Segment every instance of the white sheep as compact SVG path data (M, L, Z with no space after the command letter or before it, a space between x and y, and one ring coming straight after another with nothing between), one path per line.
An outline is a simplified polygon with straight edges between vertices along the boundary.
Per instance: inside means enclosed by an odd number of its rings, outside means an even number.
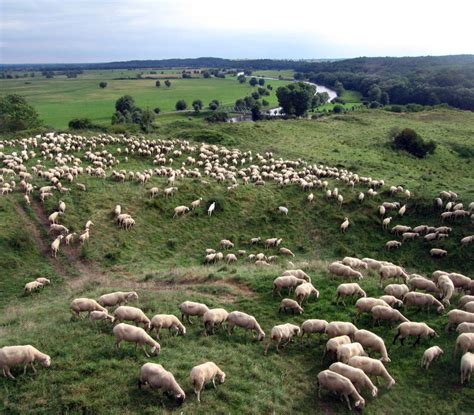
M100 311L107 312L107 310L94 300L87 298L75 298L70 304L70 308L72 313L79 317L81 312L87 312L89 313L93 311Z
M339 277L348 278L352 278L363 279L363 277L361 273L357 271L354 270L348 266L338 262L333 262L328 266L328 270L331 274Z
M318 374L317 378L318 386L318 397L321 398L321 390L325 389L331 392L335 392L340 395L344 396L348 406L349 410L351 410L351 406L349 398L350 396L354 401L355 408L362 410L365 405L365 401L348 378L330 370L324 370Z
M179 206L174 209L174 213L173 218L174 218L180 215L184 215L186 213L190 210L187 206Z
M64 237L63 235L59 235L51 244L51 256L55 258L57 257L57 252L58 252L61 241Z
M106 312L102 311L92 311L91 313L90 311L89 318L93 321L97 321L108 320L112 322L113 323L115 319L114 318L114 317L110 315Z
M355 333L358 329L355 325L349 322L333 321L328 324L326 328L325 332L328 338L332 338L337 336L346 335L352 339Z
M280 306L278 311L279 313L283 310L285 312L289 311L290 309L293 315L296 313L301 315L304 311L304 309L295 301L291 299L286 298L282 300L281 301Z
M391 295L383 295L378 298L386 302L390 307L395 308L399 308L403 305L403 301L402 301Z
M356 312L356 319L363 313L369 313L376 306L382 306L389 307L389 306L383 299L371 297L362 297L357 300L355 304Z
M380 286L382 286L384 280L391 278L395 278L399 279L402 278L405 284L406 284L408 280L408 276L404 270L400 266L392 265L385 265L380 268L379 272L380 280Z
M172 315L164 314L158 314L152 317L150 327L150 331L155 330L157 334L157 338L159 341L159 335L161 328L167 328L171 333L171 329L175 331L175 335L179 334L184 335L186 334L186 329L185 327L176 316Z
M387 242L386 241L385 248L387 251L391 251L392 249L396 249L401 247L402 243L402 242L394 240L391 240Z
M343 297L351 297L351 299L355 296L362 297L366 297L366 292L356 283L343 283L338 286L336 292L336 303L339 303L339 301L342 297L342 302L344 304L344 299Z
M160 389L164 392L172 395L178 405L182 404L185 399L185 393L176 381L172 373L164 369L162 365L153 363L145 363L141 368L138 383L138 387L148 384L153 389Z
M222 323L226 321L229 313L225 309L221 308L216 308L214 309L210 309L204 313L203 317L204 329L204 335L207 336L211 332L213 335L215 332L215 327L221 327Z
M273 282L273 293L274 295L276 291L281 297L281 295L280 291L284 288L288 288L288 293L290 294L292 289L299 285L300 285L306 282L305 280L297 278L297 277L290 275L289 276L285 276L277 277Z
M349 220L346 216L344 219L344 220L340 226L340 228L341 232L345 233L347 230L350 224Z
M372 397L376 397L378 394L378 389L372 382L368 376L359 368L353 367L341 362L335 362L329 366L329 370L344 376L350 380L358 392L360 393L363 388L367 388L370 392Z
M279 249L279 253L283 255L285 255L295 257L295 255L292 251L287 248L282 247L282 248Z
M391 295L398 299L403 299L404 295L409 292L409 287L405 284L388 284L384 289L384 293L388 295Z
M5 377L9 377L11 379L15 379L11 372L11 367L18 365L23 365L24 369L23 374L26 374L26 371L29 364L35 374L36 370L34 366L34 362L37 361L44 367L48 368L51 364L51 357L41 352L31 345L19 345L17 346L7 346L0 348L0 367Z
M448 252L445 250L438 248L432 248L430 251L430 255L433 257L440 258L446 256Z
M308 300L311 295L313 295L317 300L319 297L319 292L310 282L306 282L296 287L295 292L296 298L298 303L301 304L305 301L303 300Z
M237 256L234 254L230 253L228 254L227 254L225 258L227 263L229 264L232 263L237 262Z
M470 350L474 350L474 333L461 333L457 338L455 345L455 347L453 353L453 357L455 357L459 348L462 352L465 353Z
M446 327L446 331L448 331L453 327L461 323L465 322L470 323L474 323L474 313L472 313L457 309L453 309L455 310L452 310L447 313L448 317L448 324Z
M410 321L397 310L390 307L384 306L374 306L371 311L373 319L374 326L377 322L384 321L397 321L408 322Z
M220 247L223 249L229 249L234 247L234 245L230 240L224 239L220 241Z
M294 336L298 336L300 333L300 328L296 325L289 323L278 325L273 327L270 334L269 340L265 349L264 354L266 355L270 346L272 342L276 342L276 349L279 353L279 347L282 342L286 342L282 346L283 348L291 341Z
M438 334L425 323L415 322L403 322L397 327L397 331L394 337L392 344L395 344L397 339L400 338L400 343L403 345L405 338L409 336L416 337L414 344L414 346L420 342L421 337L439 337Z
M456 330L459 333L474 333L474 323L473 323L464 322L459 324Z
M36 278L36 281L44 285L48 285L52 283L51 282L50 279L48 279L43 277L40 277Z
M32 291L37 290L41 288L45 285L40 282L37 281L33 281L26 284L25 283L24 289L24 293L27 294L31 293Z
M353 342L355 343L344 344L337 348L337 361L348 364L347 363L351 357L356 356L367 356L361 344L357 342Z
M430 294L423 293L417 292L409 292L404 296L403 301L406 308L410 305L422 308L427 308L429 312L430 308L429 307L433 305L437 307L437 312L441 314L444 310L444 305L434 297Z
M152 337L148 335L144 329L127 324L123 323L118 323L113 329L113 333L115 337L115 348L118 350L122 341L131 342L141 346L146 356L150 357L145 348L145 343L151 347L151 353L158 355L160 352L161 346Z
M467 352L462 356L461 361L460 367L461 377L461 384L464 384L466 382L470 382L471 375L474 370L474 353Z
M382 228L384 229L388 229L389 224L390 225L392 218L393 217L388 217L384 219L382 223Z
M326 328L328 324L329 323L325 320L319 319L310 319L304 321L301 326L301 330L300 332L302 339L302 343L304 339L304 335L306 334L308 338L308 342L310 342L310 334L321 333L325 333Z
M415 291L419 289L426 291L435 293L439 293L439 292L438 288L434 282L424 277L415 274L411 274L408 282L408 286L409 286L411 290Z
M98 299L98 303L105 307L111 307L125 303L125 304L129 301L138 300L138 294L134 291L128 292L124 292L118 291L120 292L115 292L103 295Z
M444 352L439 346L433 346L427 349L426 349L422 357L421 363L421 367L428 369L432 362L438 359Z
M375 352L380 353L381 357L380 360L385 363L389 363L391 361L388 355L386 347L383 339L375 334L367 330L357 330L354 335L354 341L360 343L364 348L368 348Z
M201 392L205 384L211 381L216 390L216 378L219 384L224 383L225 379L225 373L213 362L207 362L200 365L195 366L191 371L190 376L198 402L201 402L200 397Z
M257 335L258 341L262 341L264 339L265 335L264 331L261 328L255 317L239 311L234 311L229 313L227 319L227 331L230 336L232 334L235 326L243 328L247 330L255 331Z
M297 278L302 279L308 282L311 282L311 280L310 276L300 269L289 269L291 270L287 270L282 273L282 276L287 276L291 275L296 277Z
M192 210L197 209L199 207L202 200L202 197L198 199L193 201L192 203L191 201L191 206Z
M368 357L362 356L355 356L350 359L348 363L350 366L358 368L364 371L365 374L369 376L377 376L377 383L380 376L387 382L387 388L390 389L396 382L385 368L382 362L379 360Z
M346 257L342 260L342 264L346 265L354 269L363 269L367 270L368 268L368 264L362 260L359 259L354 257Z
M132 321L138 326L141 322L145 329L149 330L151 326L151 323L149 319L141 309L135 307L127 306L119 306L114 312L114 316L116 320L120 323L124 321Z
M178 306L181 312L181 319L184 323L185 316L190 324L193 324L190 319L190 316L198 316L202 317L209 309L205 304L189 301L185 301Z
M288 208L284 206L279 206L278 208L279 212L284 213L282 214L288 215Z
M450 303L451 298L455 290L454 284L449 275L443 274L445 275L440 275L438 279L437 285L442 295L442 302L446 304L447 305L451 304Z
M208 216L211 216L215 209L216 205L216 203L214 202L209 206L208 211Z

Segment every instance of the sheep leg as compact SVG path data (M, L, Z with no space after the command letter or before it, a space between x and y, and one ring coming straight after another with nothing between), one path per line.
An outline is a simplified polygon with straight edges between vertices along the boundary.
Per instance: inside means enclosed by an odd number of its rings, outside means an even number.
M114 345L115 349L118 350L119 350L121 340L116 340L115 344Z
M413 347L414 347L420 342L421 338L421 336L418 336L414 343L413 342Z
M34 373L36 374L37 372L34 365L34 362L31 362L30 365Z
M3 370L3 372L5 376L10 378L11 379L15 380L16 378L11 374L10 369L11 368L7 368Z
M197 399L199 403L201 402L200 397L200 390L195 389L194 391L197 396Z
M349 410L351 411L351 407L350 402L348 395L345 394L344 397L348 405Z
M29 363L28 363L26 364L25 364L24 368L23 375L26 375L27 369Z
M150 356L147 352L144 344L140 346L142 347L142 348L146 356L146 357L150 358Z
M215 390L216 389L215 378L214 376L212 379L212 383Z
M400 335L400 334L401 333L397 332L393 339L392 343L393 345L397 342L396 341ZM402 344L403 346L403 342L401 339Z
M267 355L267 353L271 343L271 342L270 338L266 346L264 351L264 355Z

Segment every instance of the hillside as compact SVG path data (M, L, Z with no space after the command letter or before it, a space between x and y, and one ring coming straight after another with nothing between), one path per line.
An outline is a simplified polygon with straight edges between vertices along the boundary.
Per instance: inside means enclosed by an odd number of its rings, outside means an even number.
M26 149L37 154L25 162L35 188L27 206L19 189L0 197L0 294L0 347L9 344L32 344L52 357L51 369L39 368L36 375L15 370L16 382L0 378L0 386L5 392L0 400L0 411L12 413L222 413L345 412L347 407L325 392L322 399L317 398L316 374L329 366L329 359L321 360L326 339L312 337L312 346L301 345L299 339L277 354L273 346L266 357L262 353L272 326L285 322L300 323L309 318L350 321L355 318L355 307L348 301L345 306L335 304L335 289L341 281L330 277L327 264L344 256L371 257L405 266L408 272L428 275L436 269L460 272L472 277L474 244L460 248L460 238L474 234L474 225L469 217L448 224L454 228L447 239L430 243L419 239L404 243L398 251L384 251L386 241L398 238L383 230L377 208L384 201L397 201L408 206L403 218L392 212L393 224L441 226L440 212L432 202L441 190L455 190L466 208L474 198L473 155L474 115L455 110L438 110L409 114L394 114L381 111L365 111L317 120L215 125L209 126L178 122L162 125L157 135L140 137L98 137L86 132L70 140L45 136ZM400 311L412 321L424 321L439 333L440 338L425 340L418 347L391 345L395 323L373 327L370 315L364 315L354 324L383 336L392 361L386 367L398 383L389 391L382 384L378 398L366 397L366 412L377 414L396 407L396 413L470 413L474 394L472 386L459 386L459 359L450 359L457 333L445 333L446 315L412 309ZM150 317L158 313L179 314L177 305L185 300L204 302L209 306L244 311L255 316L268 336L262 345L238 327L230 338L222 329L214 336L202 337L202 324L187 325L187 335L173 338L165 331L161 334L161 356L147 359L141 350L125 343L115 352L110 324L70 318L69 303L76 297L98 298L102 293L137 290L140 300L130 304L139 307ZM327 174L319 177L345 196L341 207L317 187L308 192L295 183L281 187L267 175L272 171L279 173L290 166L300 172L312 165L327 165L327 171L350 172L386 182L375 197L358 202L358 194L369 189L362 181L352 188ZM279 297L271 294L272 280L290 267L288 259L309 274L321 297L304 305L304 315L278 314ZM148 360L159 363L172 372L188 396L181 408L159 392L136 387L139 367ZM394 126L414 128L423 138L437 141L436 154L422 160L389 149L386 134ZM90 239L84 244L60 245L58 260L49 257L49 246L53 239L48 229L48 215L57 209L60 199L68 206L58 222L81 234L87 220L92 220ZM279 256L275 263L261 269L243 257L233 264L202 265L206 247L218 250L221 239L230 239L238 250ZM220 151L213 150L221 167L227 162L224 174L257 165L265 185L244 184L239 176L234 190L229 176L217 182L217 170L206 176L199 150L204 141L218 145ZM49 182L33 172L35 164L40 171L74 164L73 157L80 158L83 171L72 183L60 178L69 193L55 192L41 204L38 189ZM227 373L225 384L204 389L200 406L196 400L188 377L192 366L212 359ZM170 169L201 172L201 178L177 177L173 185L179 189L172 197L149 197L150 187L167 188L168 178L154 173L145 185L128 178L128 173ZM282 245L294 251L295 258L283 258L276 250L250 245L250 237L282 237ZM445 356L427 372L418 365L425 348L437 344L445 350ZM85 170L94 164L89 152L120 162L105 170L106 178L94 177ZM135 219L135 226L129 231L118 228L111 210L118 204ZM22 293L24 284L39 276L51 278L53 284L30 296ZM365 278L359 282L370 297L383 295L376 274L364 272ZM200 208L174 219L173 209L202 197ZM3 154L21 153L21 142L3 140ZM412 198L390 194L389 187L401 185L412 192ZM435 246L448 250L447 258L432 259L428 251ZM110 175L123 169L127 172L126 181L114 180ZM338 229L345 216L352 223L344 235ZM214 200L218 208L210 218L205 210ZM266 168L281 159L287 167ZM278 206L288 206L288 216L278 213ZM19 178L4 172L4 178L19 183ZM238 155L234 164L228 156L233 148ZM167 159L166 164L152 162L161 155ZM80 192L75 183L84 183L88 191ZM311 191L316 198L311 204L306 199ZM458 293L449 308L456 308Z

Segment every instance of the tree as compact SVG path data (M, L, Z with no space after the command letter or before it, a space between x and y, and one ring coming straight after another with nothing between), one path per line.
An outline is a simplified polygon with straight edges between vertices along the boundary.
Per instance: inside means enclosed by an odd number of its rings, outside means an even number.
M228 120L228 115L226 112L216 111L212 113L212 114L205 118L206 121L210 123L223 122L227 122Z
M154 108L153 112L154 110L155 114L158 115L161 111L162 110L158 107L156 107L157 108Z
M147 109L142 112L140 121L139 123L141 128L144 132L148 132L152 130L152 126L155 119L155 112L149 109Z
M268 107L269 103L267 100L263 99L262 101L262 105L266 107L267 105Z
M237 78L239 82L240 83L242 84L246 82L246 78L245 75L241 75Z
M211 75L210 74L208 71L204 71L206 72L203 72L203 78L210 78Z
M258 83L260 86L264 86L265 84L265 79L261 78L258 79Z
M380 102L381 100L382 91L379 86L374 84L369 89L367 95L370 101L375 101Z
M94 127L94 125L90 119L86 118L76 118L69 121L68 125L69 129L73 129L80 130L90 129Z
M161 85L161 84L160 80L157 80L155 83L155 85L158 89Z
M390 130L389 134L389 138L391 139L392 146L394 149L406 151L418 158L424 158L429 154L433 154L436 148L436 144L433 140L427 141L423 140L421 136L412 129L406 128L401 131L395 128Z
M103 89L107 87L107 82L103 81L99 83L99 87Z
M249 82L249 84L253 87L255 87L256 86L258 82L256 78L254 77L252 77Z
M175 107L177 111L181 111L186 110L187 106L187 104L184 100L180 100L176 102Z
M271 91L272 89L273 91L273 86L271 84L267 84L267 89Z
M121 112L119 113L125 114L126 112L131 113L135 107L135 102L133 98L129 95L126 95L121 97L116 101L115 106L116 111Z
M202 100L198 99L197 99L193 101L192 106L195 112L199 112L203 107L203 103Z
M381 95L381 101L380 101L382 105L388 105L390 104L390 100L389 95L387 92L383 92Z
M298 82L283 87L279 87L276 92L280 107L282 107L285 114L290 115L303 116L311 105L311 100L314 95L315 90L313 86L302 82Z
M35 109L27 103L25 99L18 95L13 94L0 97L0 132L12 132L24 130L37 127L41 125L38 115Z
M165 82L164 82L167 87L169 88L171 86L171 82L169 80L165 80Z
M256 101L257 100L261 97L260 96L259 92L255 91L251 93L252 99L253 97Z
M246 105L244 100L241 98L239 99L237 99L235 103L235 107L236 111L242 111L246 109Z
M217 110L220 104L218 100L216 99L212 100L209 104L209 109L213 111Z
M338 114L343 113L344 111L344 107L341 105L339 104L335 104L337 105L334 105L333 109L333 113Z
M251 109L252 119L253 121L257 121L263 119L262 114L260 110L260 106L258 105L254 105Z

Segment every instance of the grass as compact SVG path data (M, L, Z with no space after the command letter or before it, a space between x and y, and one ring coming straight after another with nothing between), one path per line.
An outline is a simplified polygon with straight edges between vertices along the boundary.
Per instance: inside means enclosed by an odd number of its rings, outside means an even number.
M130 77L135 78L138 71L86 71L77 78L68 79L64 76L47 79L39 75L34 78L0 80L0 88L4 94L16 93L25 97L31 105L35 107L45 124L60 129L66 128L70 119L89 117L94 123L109 124L114 110L115 101L120 97L127 94L132 95L138 106L153 109L158 106L163 113L174 111L177 100L184 99L190 108L193 100L201 99L206 107L212 99L217 99L224 105L233 105L237 99L245 97L255 90L248 83L240 84L235 77L228 77L224 79L213 78L174 79L170 76L177 76L176 71L168 71L163 75L171 79L171 87L167 88L164 84L158 89L155 85L155 79L145 79L119 80L115 78ZM288 83L288 81L270 81L274 88L270 96L264 97L272 106L277 106L277 99L275 93L277 87ZM108 84L105 89L99 88L99 82L105 80ZM161 76L160 70L157 75L144 74L143 76Z
M427 274L438 268L471 274L474 263L473 246L459 249L460 237L474 233L473 224L467 219L454 225L451 237L434 245L447 248L449 256L435 261L427 253L431 247L419 240L404 244L400 250L385 253L382 245L394 236L382 231L376 209L382 200L406 200L390 196L386 191L361 205L356 201L360 186L353 193L340 182L329 179L330 188L338 186L345 198L342 209L327 201L321 190L314 190L315 200L311 207L306 200L307 193L293 186L281 188L269 182L265 187L241 186L231 192L208 177L209 186L199 180L178 179L179 190L173 198L148 199L146 189L156 185L165 188L164 178L155 177L144 187L132 182L119 183L83 176L78 181L87 184L87 192L72 191L71 195L55 195L43 205L46 215L55 209L61 197L68 207L60 222L78 232L89 218L95 222L88 245L73 248L66 257L61 249L57 264L44 256L31 229L37 227L46 247L51 240L37 223L38 200L34 199L35 210L23 205L21 192L0 198L0 264L4 272L0 282L0 345L30 343L52 356L53 367L23 376L17 368L15 382L0 378L0 412L11 413L220 413L345 413L346 405L327 394L318 400L315 381L318 372L331 363L321 360L325 339L313 339L311 348L292 343L278 356L273 348L263 357L263 344L254 341L250 334L238 329L230 339L224 332L205 338L200 325L188 326L187 336L170 338L166 330L161 337L162 355L149 359L129 345L123 344L119 352L114 351L110 325L72 320L67 306L74 297L96 297L113 290L138 290L140 298L136 304L150 316L160 312L178 314L177 304L186 299L254 314L268 334L273 325L288 322L300 323L309 317L351 321L355 315L354 305L335 305L334 294L339 281L331 280L326 271L327 263L347 255L369 256L399 263L412 272ZM301 158L315 164L323 163L387 181L386 186L402 184L414 194L404 218L394 217L393 223L440 225L439 214L432 207L432 199L441 190L456 190L466 205L474 198L471 158L461 156L471 154L474 114L458 111L440 110L411 114L394 114L381 111L357 112L310 121L280 121L204 126L185 121L171 121L161 126L158 138L185 138L191 141L205 132L221 138L223 145L255 153L273 152L274 158L295 159ZM403 311L412 321L425 321L440 333L440 339L426 340L418 347L391 345L395 326L385 325L373 328L369 316L363 316L356 326L372 330L385 339L392 362L386 366L398 383L388 392L382 385L378 399L367 398L366 413L470 413L474 394L472 386L459 386L459 358L450 360L456 333L445 333L446 316L412 310ZM204 248L218 248L220 239L232 239L238 248L254 254L265 249L248 245L249 238L280 236L296 256L295 265L308 271L322 296L306 305L303 316L278 315L279 298L271 295L271 283L288 265L284 258L270 268L258 269L242 260L233 265L201 266ZM184 406L179 408L158 392L136 388L139 367L148 360L162 364L174 374L188 396ZM424 137L438 142L436 153L423 161L391 150L386 144L386 133L392 126L412 127ZM228 375L223 385L203 391L201 406L196 402L189 379L190 368L208 360L214 360ZM137 220L135 228L128 232L117 229L110 212L117 202ZM436 343L445 350L445 356L426 373L419 365L424 349ZM22 285L39 275L51 276L54 284L30 296L22 295ZM120 168L136 171L155 167L149 159L130 154L128 162L120 155ZM174 206L189 203L202 196L204 207L184 217L172 220ZM360 282L370 296L382 295L376 278L373 274ZM346 235L337 231L344 216L349 216L352 224ZM220 207L210 219L204 209L213 200L218 200ZM277 215L276 206L288 206L289 216ZM186 153L173 162L177 167L188 157ZM3 151L8 154L16 149L7 146ZM18 206L23 206L25 214L19 214ZM106 148L116 155L115 146ZM46 182L35 179L36 186Z

